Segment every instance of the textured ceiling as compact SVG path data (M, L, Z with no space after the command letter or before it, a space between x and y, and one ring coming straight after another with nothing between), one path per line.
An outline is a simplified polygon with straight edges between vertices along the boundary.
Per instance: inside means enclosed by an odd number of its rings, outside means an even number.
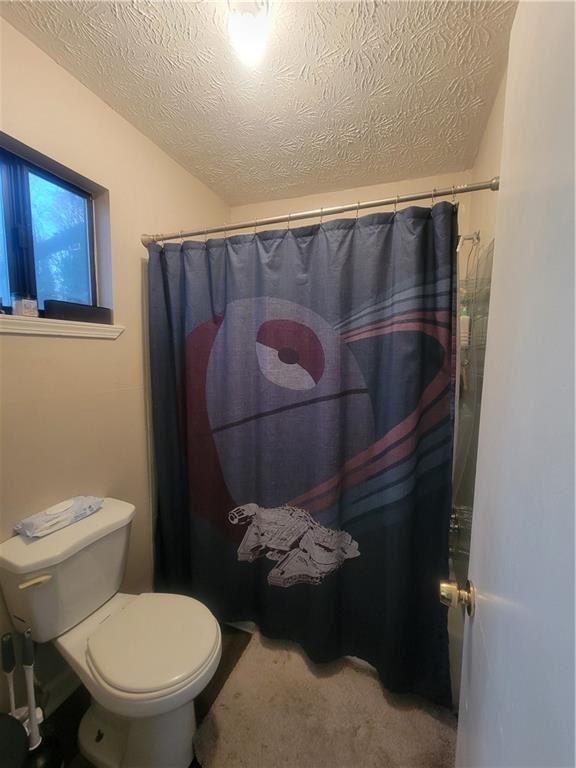
M64 2L1 2L0 14L232 205L409 178L471 167L505 63L515 3L509 2L271 2L272 30L265 58L255 70L246 69L237 59L227 40L227 4L220 2Z

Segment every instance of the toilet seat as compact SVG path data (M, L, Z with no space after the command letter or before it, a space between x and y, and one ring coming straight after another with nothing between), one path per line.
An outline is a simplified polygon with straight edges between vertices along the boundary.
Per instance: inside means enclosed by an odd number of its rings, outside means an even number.
M172 594L153 593L139 595L122 610L110 617L88 638L86 654L88 664L93 674L111 688L129 694L156 696L179 689L201 674L208 661L212 658L220 640L219 628L210 611L201 603L191 598Z
M218 623L208 609L193 598L175 595L145 593L137 596L119 593L79 624L54 641L55 645L77 674L97 702L112 713L130 718L151 717L165 713L195 698L210 681L219 663L221 652L221 635ZM122 663L126 664L125 671L121 669Z

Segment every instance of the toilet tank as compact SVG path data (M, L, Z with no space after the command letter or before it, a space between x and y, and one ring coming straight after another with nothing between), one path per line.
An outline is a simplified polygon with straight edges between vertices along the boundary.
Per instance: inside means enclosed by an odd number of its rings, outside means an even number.
M118 591L124 574L130 525L135 509L132 504L107 497L101 509L89 516L43 538L26 539L20 536L16 536L0 544L0 585L13 623L18 632L30 628L34 640L41 642L52 640L67 631L95 611Z

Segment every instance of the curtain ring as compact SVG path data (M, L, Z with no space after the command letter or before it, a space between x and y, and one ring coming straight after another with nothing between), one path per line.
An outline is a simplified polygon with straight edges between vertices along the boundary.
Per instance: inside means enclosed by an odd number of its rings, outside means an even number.
M435 203L436 199L436 188L433 188L432 193L431 199L432 203L432 207Z
M456 198L455 187L453 184L452 189L452 203L455 204L456 204Z
M255 238L257 234L258 218L256 218L254 224L254 236Z
M207 227L205 227L204 230L204 242L206 245L207 239Z
M182 246L184 241L183 232L182 230L179 231L180 245Z
M359 211L360 201L357 202L356 213L356 221L358 221L359 215Z
M288 224L287 229L290 230L291 216L293 214L289 213L288 216Z
M398 213L397 212L397 207L399 200L399 194L397 194L394 203L394 214Z
M320 211L320 225L322 225L323 221L323 208L321 208Z

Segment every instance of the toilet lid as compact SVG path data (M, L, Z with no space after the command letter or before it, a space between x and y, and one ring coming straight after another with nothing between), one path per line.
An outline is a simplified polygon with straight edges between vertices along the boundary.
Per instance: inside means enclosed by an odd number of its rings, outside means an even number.
M213 658L220 642L220 630L215 618L203 604L192 598L178 595L153 593L139 595L128 603L127 607L103 622L87 640L87 656L93 668L105 682L116 689L134 693L155 692L182 684L197 674Z

